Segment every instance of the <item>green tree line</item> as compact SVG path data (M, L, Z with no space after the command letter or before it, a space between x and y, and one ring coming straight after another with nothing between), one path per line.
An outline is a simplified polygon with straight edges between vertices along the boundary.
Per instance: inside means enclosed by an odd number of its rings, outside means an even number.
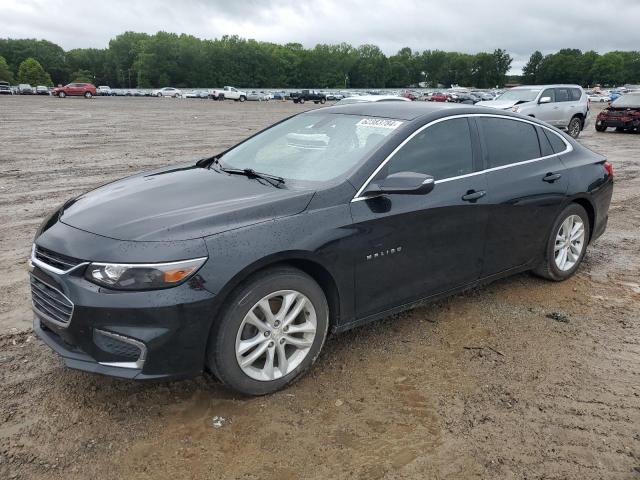
M30 39L0 39L0 75L0 79L36 84L63 84L74 81L88 81L120 88L173 86L178 87L207 87L229 85L257 87L376 88L400 88L424 82L431 86L456 84L484 88L505 85L512 57L503 49L472 54L434 50L414 51L407 47L390 56L385 55L378 46L367 44L356 47L346 44L319 44L312 48L305 48L299 43L277 44L230 36L207 41L190 35L159 32L153 35L134 32L126 32L112 39L106 49L83 48L66 51L50 41ZM613 52L602 55L578 50L561 50L555 54L544 56L536 51L523 72L525 81L534 83L567 82L588 85L596 83L607 84L640 83L639 52Z

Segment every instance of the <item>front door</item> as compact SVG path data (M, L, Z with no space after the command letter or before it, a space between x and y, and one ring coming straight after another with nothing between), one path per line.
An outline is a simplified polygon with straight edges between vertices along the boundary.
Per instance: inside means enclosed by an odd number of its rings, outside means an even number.
M353 236L354 244L356 307L358 317L365 317L398 305L439 293L475 281L481 272L487 215L485 174L475 171L474 155L476 142L472 141L471 126L467 118L455 118L435 123L422 130L394 154L374 179L384 178L393 173L408 171L432 175L436 181L434 189L426 195L384 195L369 199L355 200L350 204L357 235Z

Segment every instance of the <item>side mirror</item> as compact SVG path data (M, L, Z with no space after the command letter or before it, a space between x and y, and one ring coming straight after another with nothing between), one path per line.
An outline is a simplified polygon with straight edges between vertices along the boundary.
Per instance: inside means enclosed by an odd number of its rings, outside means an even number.
M538 103L541 104L551 103L551 97L545 96L547 97L541 97Z
M396 194L421 195L426 194L432 191L435 185L434 178L429 175L412 172L399 172L390 175L383 179L376 181L370 183L364 193L368 196L383 194Z

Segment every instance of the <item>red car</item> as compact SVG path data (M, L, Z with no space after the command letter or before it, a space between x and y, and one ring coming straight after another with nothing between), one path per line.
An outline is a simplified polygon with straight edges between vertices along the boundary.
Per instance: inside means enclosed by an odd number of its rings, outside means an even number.
M429 101L436 102L447 102L449 101L449 97L444 93L438 92L434 92L433 94L429 96L427 100Z
M63 98L67 96L83 96L86 98L91 98L97 94L97 89L93 84L87 83L71 83L65 86L54 88L52 95L57 96L60 98Z
M402 97L407 98L412 101L414 101L418 99L418 98L417 94L411 91L407 90L403 91L402 91L400 95Z

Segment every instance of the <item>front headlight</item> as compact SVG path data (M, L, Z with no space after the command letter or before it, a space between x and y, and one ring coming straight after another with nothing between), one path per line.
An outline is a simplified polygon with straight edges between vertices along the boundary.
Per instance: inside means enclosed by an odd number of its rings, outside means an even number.
M120 290L144 290L161 289L175 286L185 281L197 272L207 259L206 257L174 262L146 264L126 264L93 262L88 266L85 275L88 280L99 285Z
M516 113L519 113L520 111L520 107L516 106L514 106L513 108L512 106L512 111Z

